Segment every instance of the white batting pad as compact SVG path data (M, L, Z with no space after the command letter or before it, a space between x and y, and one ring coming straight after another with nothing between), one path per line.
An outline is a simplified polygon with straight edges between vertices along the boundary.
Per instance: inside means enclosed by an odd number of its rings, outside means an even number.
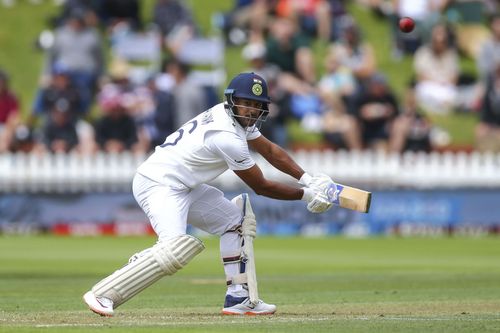
M103 296L112 300L114 304L114 308L122 304L164 276L173 274L185 266L198 254L205 248L201 240L189 235L182 235L167 241L159 242L149 249L141 252L135 259L122 268L116 271L96 284L92 289L95 296Z

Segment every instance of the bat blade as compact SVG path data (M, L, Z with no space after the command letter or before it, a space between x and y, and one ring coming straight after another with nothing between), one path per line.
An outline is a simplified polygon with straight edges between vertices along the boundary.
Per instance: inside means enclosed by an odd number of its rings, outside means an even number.
M333 184L328 188L327 193L330 202L339 206L345 208L365 213L369 212L371 201L371 193L363 190L348 186L336 183L338 184Z

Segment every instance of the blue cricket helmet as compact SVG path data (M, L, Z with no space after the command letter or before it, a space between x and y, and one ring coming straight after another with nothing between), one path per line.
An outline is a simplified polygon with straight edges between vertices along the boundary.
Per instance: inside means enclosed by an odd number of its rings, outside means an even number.
M269 104L271 101L268 94L268 89L267 82L260 76L252 72L250 73L241 73L234 77L229 84L224 92L226 98L226 102L225 106L231 116L235 118L249 118L247 117L241 116L236 112L234 98L238 98L262 102L262 107L260 110L260 114L256 121L255 127L258 129L267 118L269 111Z

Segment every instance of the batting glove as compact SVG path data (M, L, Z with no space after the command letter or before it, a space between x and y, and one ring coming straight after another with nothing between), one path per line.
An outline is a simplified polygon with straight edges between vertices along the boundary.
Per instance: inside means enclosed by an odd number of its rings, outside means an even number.
M331 208L332 204L329 200L326 193L319 192L315 193L315 191L310 188L303 188L304 194L302 200L307 201L307 208L309 212L316 213L321 213L325 212Z

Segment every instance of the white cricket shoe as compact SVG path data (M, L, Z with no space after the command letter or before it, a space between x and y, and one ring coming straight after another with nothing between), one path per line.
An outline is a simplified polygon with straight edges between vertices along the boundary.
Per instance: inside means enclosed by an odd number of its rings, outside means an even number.
M274 314L276 310L276 306L272 304L268 304L259 299L258 303L255 306L249 302L251 300L247 297L235 297L230 295L226 295L224 307L222 310L222 314L227 315L269 315Z
M96 297L92 291L88 291L88 292L84 294L83 299L88 306L90 310L102 316L112 317L114 313L113 308L113 301L105 297Z

